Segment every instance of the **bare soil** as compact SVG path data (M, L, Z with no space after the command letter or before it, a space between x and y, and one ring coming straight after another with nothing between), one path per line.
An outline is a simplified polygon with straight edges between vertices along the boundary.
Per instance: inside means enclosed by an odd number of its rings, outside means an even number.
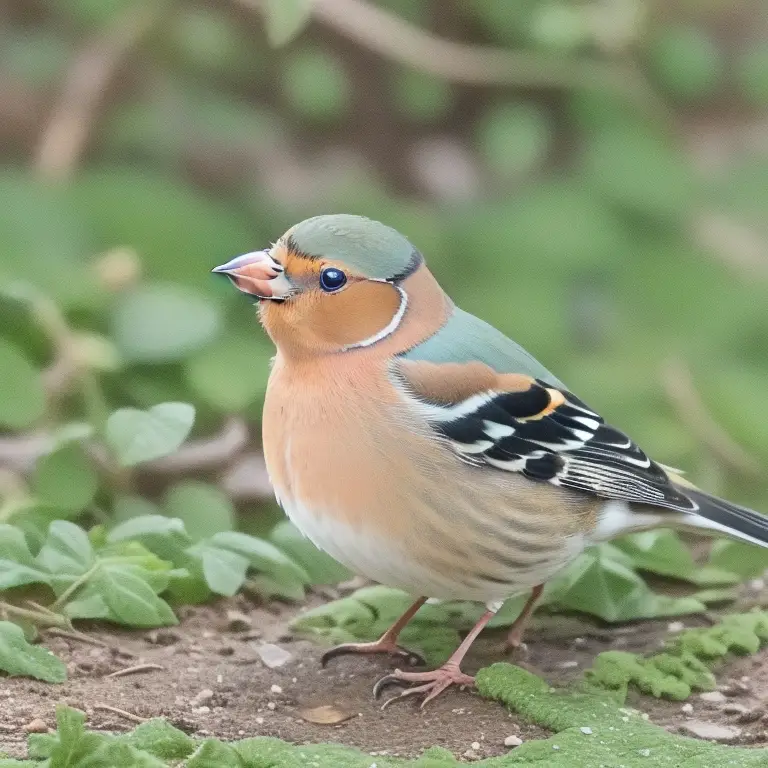
M318 646L288 637L287 624L299 609L283 606L258 607L239 599L183 611L179 627L152 631L127 631L96 625L84 629L99 646L66 637L48 636L45 644L69 664L69 681L59 686L21 678L0 680L0 750L21 758L25 753L26 730L36 719L53 728L55 704L62 702L86 711L90 728L112 732L132 729L140 718L163 717L193 736L235 739L259 735L275 736L295 743L336 742L358 747L370 753L412 757L437 744L468 760L505 753L504 739L513 734L527 741L549 735L544 729L522 722L516 715L468 690L447 692L422 712L414 701L400 702L382 711L371 695L372 684L392 667L389 659L348 657L332 661L327 669L320 669ZM660 647L669 630L669 621L658 621L608 628L574 618L560 616L539 618L528 636L529 650L524 665L559 686L578 676L601 650L618 649L649 653ZM692 696L693 713L683 713L680 702L666 702L632 693L628 704L648 713L650 720L677 732L688 718L738 726L742 735L731 743L755 746L768 744L768 652L732 661L717 672L728 695L725 701L711 702ZM466 666L467 672L502 659L503 633L487 633L476 644ZM335 705L353 716L341 724L325 726L304 721L301 710L322 705ZM264 666L255 649L262 642L274 642L292 654L292 659L279 669ZM229 631L225 613L233 607L246 612L253 623L250 631ZM153 665L117 678L108 675L140 665ZM686 625L702 624L702 619L686 618Z

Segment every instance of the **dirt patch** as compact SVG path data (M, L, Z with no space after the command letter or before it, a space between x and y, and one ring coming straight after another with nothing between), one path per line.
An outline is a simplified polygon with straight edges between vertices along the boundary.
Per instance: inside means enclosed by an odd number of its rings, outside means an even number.
M135 726L135 718L163 717L193 736L233 739L259 735L276 736L294 743L336 742L356 746L372 754L413 757L432 745L443 746L462 758L486 757L505 753L504 738L514 735L526 741L549 736L544 729L528 724L471 691L455 691L441 697L422 713L413 702L399 703L382 712L370 694L373 683L392 666L384 659L349 657L333 661L325 671L319 668L320 649L308 642L286 639L286 626L297 609L281 608L273 612L240 602L222 601L216 605L184 610L180 626L153 632L122 631L95 625L85 631L101 645L91 645L70 638L50 637L45 644L68 663L70 680L59 687L25 679L0 680L0 748L13 756L25 755L26 726L38 719L53 727L55 705L61 701L86 711L91 729L122 732ZM530 651L524 665L557 686L578 676L601 650L618 649L648 653L660 648L670 622L647 622L615 628L601 628L581 620L560 616L541 619L529 636ZM728 695L720 702L691 697L692 713L682 712L680 702L667 702L632 694L628 703L648 713L650 720L677 732L689 717L737 726L742 733L732 744L768 745L763 708L768 706L768 652L735 661L717 673ZM501 659L502 634L489 633L477 643L467 665L468 672ZM299 714L302 709L331 704L348 711L354 716L340 724L331 726L306 723ZM276 642L293 658L278 670L264 666L255 648L262 642ZM228 631L226 613L235 606L250 616L252 631ZM107 677L114 672L144 664L157 666L121 677ZM688 618L687 625L701 622Z

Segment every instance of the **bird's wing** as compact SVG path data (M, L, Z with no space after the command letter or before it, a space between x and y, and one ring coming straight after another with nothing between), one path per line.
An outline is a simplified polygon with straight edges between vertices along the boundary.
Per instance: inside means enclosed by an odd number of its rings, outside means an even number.
M446 440L459 457L468 462L519 473L534 480L589 493L602 498L645 504L685 513L698 510L697 503L671 481L663 467L651 460L627 435L605 423L601 416L565 388L528 374L499 372L484 362L434 362L426 360L399 359L393 367L394 380L422 413L433 429Z

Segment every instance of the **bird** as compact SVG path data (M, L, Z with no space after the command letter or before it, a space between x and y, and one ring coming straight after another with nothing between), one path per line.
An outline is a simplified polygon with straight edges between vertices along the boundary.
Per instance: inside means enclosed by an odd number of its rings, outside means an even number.
M295 225L268 248L241 255L213 270L257 302L260 322L276 348L267 384L262 423L264 457L276 498L292 522L315 545L359 575L415 596L414 605L376 642L344 644L325 653L323 663L344 653L385 654L411 662L419 658L397 643L399 633L427 600L476 600L487 609L445 664L431 671L395 670L375 683L374 696L394 685L400 691L386 702L420 696L422 707L451 686L471 686L475 680L460 668L466 652L506 599L528 594L524 608L509 631L507 646L517 648L544 585L588 547L621 535L657 527L673 527L721 535L768 547L768 517L701 491L676 471L650 458L636 443L573 393L528 352L490 324L456 307L428 268L423 255L405 236L383 223L350 213L314 216Z

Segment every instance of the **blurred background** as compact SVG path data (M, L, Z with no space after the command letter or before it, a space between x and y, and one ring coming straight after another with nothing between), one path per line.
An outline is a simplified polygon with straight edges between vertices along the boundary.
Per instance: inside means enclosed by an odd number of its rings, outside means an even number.
M456 302L516 338L587 401L664 463L679 467L708 489L768 511L768 99L768 8L762 0L315 0L1 0L0 13L0 491L5 519L32 497L41 521L53 506L121 519L190 477L215 481L200 492L233 498L242 527L259 533L277 519L259 452L259 420L271 349L248 302L208 271L239 253L265 247L296 221L318 213L352 212L380 219L408 235ZM98 424L117 407L147 408L164 401L192 402L198 411L192 439L179 453L129 469L109 466L74 502L69 494L83 476L82 456L69 454L36 485L33 467L63 428L76 433L85 420Z

